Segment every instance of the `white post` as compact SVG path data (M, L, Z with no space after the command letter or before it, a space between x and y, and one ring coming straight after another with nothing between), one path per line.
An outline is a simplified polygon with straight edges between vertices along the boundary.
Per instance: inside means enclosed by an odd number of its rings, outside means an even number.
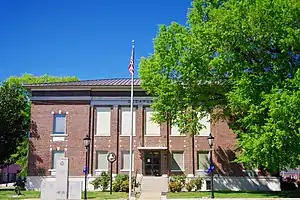
M132 189L132 174L133 168L132 170L133 164L132 154L133 149L132 145L133 141L133 93L134 77L134 73L131 73L131 98L130 103L131 119L131 123L130 140L130 163L129 180L129 199L131 199ZM134 59L134 39L132 42L132 59ZM132 60L133 62L135 61L133 60Z

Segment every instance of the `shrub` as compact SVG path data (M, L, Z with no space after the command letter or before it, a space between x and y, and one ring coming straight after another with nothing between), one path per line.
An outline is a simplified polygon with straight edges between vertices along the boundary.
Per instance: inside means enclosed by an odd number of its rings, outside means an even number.
M177 181L184 185L185 185L186 177L186 175L176 175L178 176L174 176L172 177L173 181Z
M126 174L118 174L113 182L113 188L112 188L114 192L128 192L129 190L129 176ZM134 187L135 179L135 177L132 177L132 187ZM138 184L136 182L135 187L136 187L140 184Z
M174 193L175 192L180 192L181 191L183 187L182 183L177 180L175 181L170 181L169 184L169 190Z
M188 192L191 192L195 187L195 181L193 180L191 180L187 183L186 183L185 187Z
M193 180L196 187L196 191L201 190L203 183L203 179L200 177L198 177Z
M126 180L122 181L122 182L120 186L120 191L123 192L129 192L129 180Z
M115 178L114 182L113 183L113 190L114 192L118 192L120 191L122 182L129 179L129 176L126 174L118 174Z
M94 180L90 183L94 186L95 190L96 189L100 187L101 187L102 191L106 191L108 188L110 181L110 175L109 177L108 173L104 172L102 172L100 176L99 176Z

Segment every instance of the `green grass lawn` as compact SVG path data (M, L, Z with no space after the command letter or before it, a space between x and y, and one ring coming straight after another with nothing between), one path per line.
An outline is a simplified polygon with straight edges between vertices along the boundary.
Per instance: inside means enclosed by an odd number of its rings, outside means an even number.
M219 192L215 192L215 198L291 198L300 197L300 192L293 191L287 192L289 191L275 192L243 192L225 191L217 191ZM167 198L173 199L180 198L194 198L211 197L211 193L209 192L181 192L177 193L169 193L167 194Z
M4 189L0 189L0 200L4 200L23 199L39 199L40 197L40 192L38 191L22 191L22 195L15 197L15 193L14 190L9 189L9 190ZM88 192L88 199L98 200L103 199L123 199L127 197L128 197L128 193L118 192L110 194L109 192L100 192L94 191L92 192ZM83 198L83 193L82 196Z

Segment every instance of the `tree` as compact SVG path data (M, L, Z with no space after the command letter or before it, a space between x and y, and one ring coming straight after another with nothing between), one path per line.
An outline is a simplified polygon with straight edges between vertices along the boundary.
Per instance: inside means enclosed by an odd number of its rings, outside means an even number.
M71 77L66 76L64 77L44 75L42 76L35 76L31 74L23 74L25 75L19 77L15 76L11 76L6 80L5 84L13 87L15 86L19 86L19 89L23 97L27 100L26 102L26 106L24 109L20 109L19 112L24 112L26 117L23 119L22 123L29 124L30 124L30 108L31 108L29 99L29 95L25 88L22 87L23 84L31 84L51 82L63 82L78 81L78 78L73 76ZM27 172L28 162L29 142L28 138L29 130L29 126L28 126L25 132L20 130L19 129L19 134L21 134L21 140L16 143L17 145L13 147L15 151L8 152L6 153L10 155L10 158L11 162L15 162L21 166L22 166L22 169L21 174L26 176ZM0 120L1 122L1 117Z
M201 0L194 0L190 9L186 27L173 22L170 26L162 25L154 41L154 53L147 58L142 59L140 65L140 76L142 80L142 86L150 94L156 97L153 107L156 112L153 119L159 122L168 121L172 124L178 125L181 131L196 134L203 127L198 120L208 113L212 114L212 120L225 119L238 137L238 161L249 167L261 167L273 172L277 171L286 167L294 167L300 164L299 147L295 145L298 140L299 130L291 124L299 124L297 117L292 117L293 121L285 115L275 115L275 110L282 106L286 107L285 112L292 108L300 109L293 104L297 102L297 81L293 82L294 88L290 87L291 81L297 78L299 73L300 35L300 2L296 0ZM278 126L279 121L287 126ZM278 95L278 91L284 91L282 94ZM290 136L281 137L285 134Z
M4 83L0 88L0 133L0 165L4 165L9 160L11 155L16 152L17 146L25 139L29 129L28 114L28 102L26 96L25 97L21 86L17 84L13 85L9 85L8 83Z

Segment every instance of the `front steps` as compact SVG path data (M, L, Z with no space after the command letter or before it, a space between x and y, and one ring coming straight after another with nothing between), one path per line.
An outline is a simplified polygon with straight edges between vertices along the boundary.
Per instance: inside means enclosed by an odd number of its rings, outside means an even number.
M140 200L161 200L161 193L163 192L167 192L168 190L168 178L166 177L160 177L144 176L141 183L141 193Z

